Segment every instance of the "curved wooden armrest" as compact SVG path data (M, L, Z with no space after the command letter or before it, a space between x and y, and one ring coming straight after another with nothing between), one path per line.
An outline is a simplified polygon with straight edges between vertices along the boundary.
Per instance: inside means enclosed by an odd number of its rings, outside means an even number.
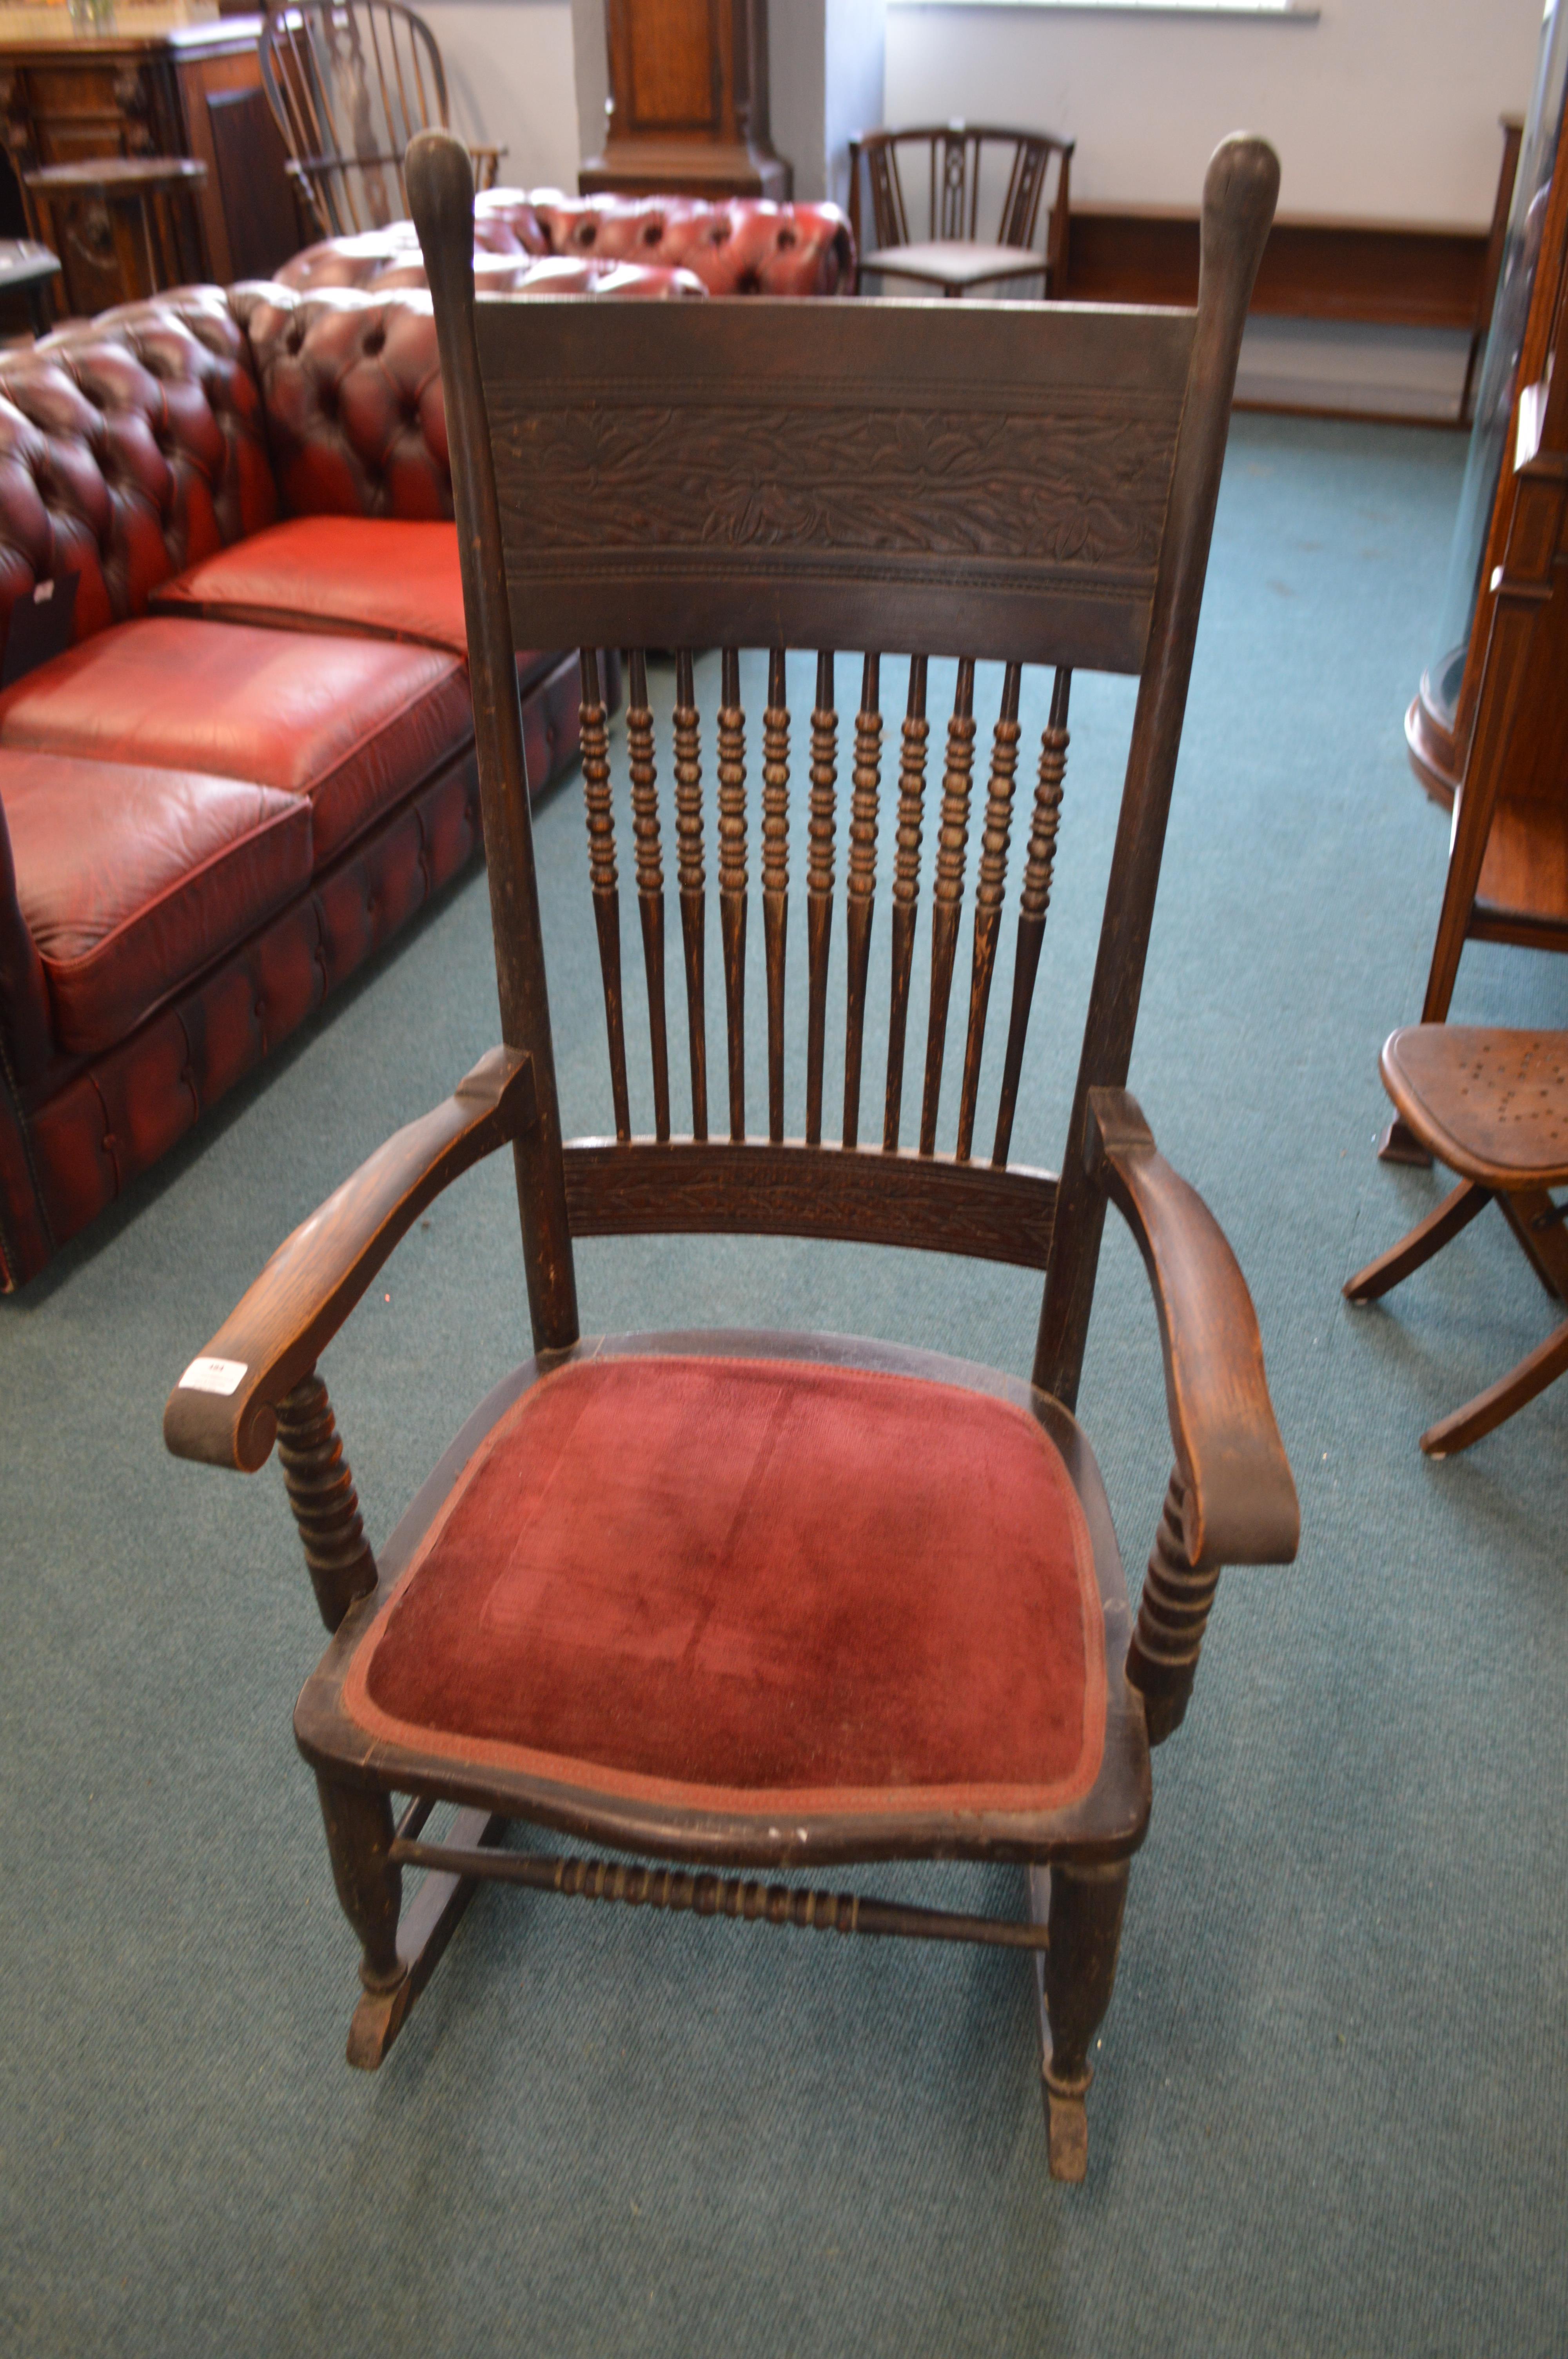
M1125 1092L1102 1089L1089 1091L1085 1161L1133 1231L1150 1275L1159 1317L1171 1429L1180 1482L1182 1538L1193 1570L1240 1563L1285 1563L1294 1559L1299 1538L1299 1505L1269 1396L1257 1318L1242 1272L1219 1226L1195 1191L1163 1161L1137 1101Z
M177 1455L252 1473L265 1463L276 1436L276 1405L310 1369L402 1235L428 1203L464 1170L527 1128L537 1118L532 1061L524 1051L498 1048L484 1057L444 1103L393 1136L283 1243L202 1354L189 1365L168 1399L164 1419L165 1443Z

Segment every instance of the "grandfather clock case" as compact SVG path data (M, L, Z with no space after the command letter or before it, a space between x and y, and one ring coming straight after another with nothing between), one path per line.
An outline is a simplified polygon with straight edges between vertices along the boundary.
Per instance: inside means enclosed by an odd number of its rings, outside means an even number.
M769 130L767 0L605 0L610 96L604 151L585 164L579 177L581 192L688 193L708 197L745 195L787 200L792 191L792 167L773 151Z

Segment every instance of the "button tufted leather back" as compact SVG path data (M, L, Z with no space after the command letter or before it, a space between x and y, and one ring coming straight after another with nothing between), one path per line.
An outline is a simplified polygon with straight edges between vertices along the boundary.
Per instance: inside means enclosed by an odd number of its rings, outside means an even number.
M0 366L0 630L8 625L12 604L38 581L75 570L80 575L73 625L76 639L144 611L149 592L170 574L273 520L276 506L261 402L241 331L221 289L196 288L128 306L50 336Z
M835 204L777 204L761 200L596 196L572 199L552 190L537 190L525 200L526 209L545 233L553 254L581 253L692 270L712 294L830 295L853 289L854 249L847 218Z
M384 297L337 287L305 295L275 284L232 288L229 300L247 336L267 420L280 513L292 516L321 513L419 519L450 518L452 510L446 422L430 299L422 289Z
M481 293L603 294L648 298L704 297L708 290L690 270L622 262L588 254L535 256L514 243L474 250L476 287ZM425 288L424 260L410 223L395 223L384 229L320 242L281 266L279 281L299 292L314 293L331 288L351 288L380 295L402 288Z
M718 202L691 198L612 197L569 198L557 190L501 190L481 193L475 201L475 273L481 291L579 291L549 273L569 256L596 275L581 283L601 293L695 294L694 279L713 294L830 295L853 290L854 248L847 219L836 205L781 204L741 199ZM337 284L381 289L390 284L423 285L423 265L412 223L396 223L381 231L322 241L282 266L281 281L304 289ZM597 273L617 272L612 286Z

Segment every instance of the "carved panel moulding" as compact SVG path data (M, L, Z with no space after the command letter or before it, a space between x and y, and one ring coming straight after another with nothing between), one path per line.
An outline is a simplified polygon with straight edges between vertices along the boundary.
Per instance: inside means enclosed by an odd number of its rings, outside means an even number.
M525 541L554 551L693 548L713 550L866 552L1042 561L1152 582L1180 405L1129 404L1118 417L1099 402L1063 405L1045 415L1000 412L988 419L923 408L892 409L884 397L874 407L837 406L814 417L795 409L658 408L623 404L564 408L492 403L492 430L503 452L506 506ZM584 498L585 484L603 485L604 499Z
M589 645L782 644L865 649L864 583L882 584L881 650L957 655L980 645L1009 659L1137 669L1142 657L1191 345L1192 315L1173 315L1155 341L1114 314L1071 339L1059 335L1047 307L1009 307L877 306L880 326L899 312L895 349L872 369L861 307L844 304L629 307L616 316L612 367L601 318L544 299L526 307L481 306L478 321L501 502L514 533L509 575L515 627L551 629Z

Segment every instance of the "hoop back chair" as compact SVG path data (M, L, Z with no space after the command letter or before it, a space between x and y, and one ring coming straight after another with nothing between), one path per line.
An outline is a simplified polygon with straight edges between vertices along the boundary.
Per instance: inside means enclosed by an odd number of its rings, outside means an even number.
M955 123L863 133L849 141L849 217L860 269L939 287L946 297L959 297L968 290L1042 276L1047 299L1060 299L1065 291L1070 220L1070 168L1075 144L1048 134ZM921 151L925 151L925 217L923 238L917 202L913 231L903 178ZM979 226L983 181L989 187L1006 170L994 237L983 238ZM1043 255L1033 246L1053 156L1058 162ZM871 203L871 242L861 238L861 159Z
M470 168L460 146L432 134L410 150L410 184L438 323L464 578L503 1041L436 1112L398 1135L288 1240L169 1398L165 1436L177 1453L253 1470L276 1440L331 1645L297 1707L297 1739L318 1776L338 1893L364 1951L350 2060L379 2063L476 1879L850 1933L977 1940L1030 1951L1038 1976L1052 2172L1083 2176L1089 2047L1109 1996L1129 1868L1150 1813L1149 1747L1182 1719L1221 1564L1289 1560L1298 1519L1245 1281L1216 1223L1161 1158L1125 1083L1243 320L1279 169L1261 141L1227 142L1209 169L1196 313L877 305L633 306L473 299ZM715 1333L582 1339L572 1251L581 1236L687 1232L799 1234L917 1245L1046 1273L1033 1384L891 1346L822 1337ZM316 1360L395 1241L457 1172L505 1144L515 1159L535 1355L482 1404L375 1561ZM1008 1153L1064 785L1071 667L1140 673L1138 712L1063 1178L1011 1167ZM513 652L540 631L580 645L589 871L607 1024L616 1136L562 1143ZM1107 1201L1130 1220L1154 1281L1176 1461L1134 1630L1103 1487L1073 1414ZM710 1103L704 954L708 849L692 655L677 653L672 782L693 1133L673 1136L660 769L643 649L719 647L717 866L727 1056ZM1001 923L1024 663L1056 667L1023 867L1006 1058L990 1158L975 1157L979 1051ZM1028 1867L1026 1915L991 1919L720 1872L914 1857L1013 1860ZM897 760L890 1047L881 1143L860 1143L862 1049L881 789L881 664L914 648ZM656 1135L632 1136L614 808L599 650L631 650L626 732ZM786 1137L784 1041L791 732L784 648L817 651L808 760L805 1137ZM767 973L767 1136L750 1131L743 1022L750 870L739 647L769 651L762 742L761 897ZM975 746L975 651L1006 665L987 785L955 1149L936 1152L946 1016L957 951ZM903 1075L925 801L930 658L957 658L940 788L919 1146L903 1144ZM848 832L843 1143L825 1140L824 1058L837 872L838 657L861 655ZM511 1820L527 1820L658 1864L497 1849ZM438 1799L463 1812L446 1841L422 1839ZM429 1871L400 1922L401 1875Z
M395 0L291 0L291 5L267 9L258 44L265 92L287 148L289 172L325 236L354 234L408 217L404 159L409 142L419 131L449 124L448 95L440 50L425 20ZM481 189L492 186L504 147L475 145L470 149Z

